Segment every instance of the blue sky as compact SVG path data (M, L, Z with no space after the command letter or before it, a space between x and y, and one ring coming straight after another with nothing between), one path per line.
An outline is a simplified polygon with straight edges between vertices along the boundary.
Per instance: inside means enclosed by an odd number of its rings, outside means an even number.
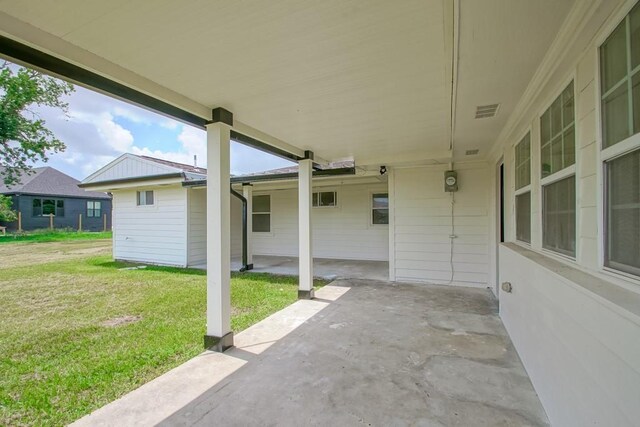
M138 107L89 90L76 85L76 91L65 99L69 105L69 111L66 116L59 110L44 108L37 110L47 125L66 145L67 149L61 153L50 153L47 165L56 168L73 177L81 180L125 152L152 156L173 161L192 164L194 155L198 156L198 166L206 167L206 135L204 131ZM241 174L288 166L292 163L285 160L237 143L232 143L231 152L231 174Z

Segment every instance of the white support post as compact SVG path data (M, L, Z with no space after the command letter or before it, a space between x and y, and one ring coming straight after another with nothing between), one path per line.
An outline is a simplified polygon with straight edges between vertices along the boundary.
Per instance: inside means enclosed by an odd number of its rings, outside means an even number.
M233 334L231 330L230 316L231 312L230 293L230 127L223 123L218 122L207 125L207 208L206 213L207 237L207 322L205 340L205 348L222 352L233 345Z
M312 159L308 158L299 161L298 192L299 234L299 287L298 296L302 299L312 299L314 295L313 288L313 265L312 242L312 226L311 222L312 202Z
M247 202L247 216L246 220L247 234L246 238L247 250L247 262L248 266L253 267L253 255L252 232L252 212L253 214L252 200L253 186L250 184L243 184L243 195Z

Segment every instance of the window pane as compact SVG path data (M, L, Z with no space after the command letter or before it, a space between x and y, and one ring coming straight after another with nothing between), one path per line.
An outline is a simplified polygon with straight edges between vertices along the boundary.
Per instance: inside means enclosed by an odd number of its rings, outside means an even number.
M566 130L563 139L563 168L573 165L575 162L575 131L573 126Z
M551 143L551 173L559 172L562 168L562 135L558 135Z
M547 145L542 147L541 160L541 173L543 178L551 174L551 145L549 142Z
M253 232L270 232L270 214L258 214L254 213L252 216L253 221L252 222L252 228Z
M531 239L531 196L530 191L516 196L516 238L518 240L530 243Z
M41 216L42 214L42 206L41 199L33 199L32 206L32 216Z
M610 267L640 276L640 149L606 163L607 173L607 231L605 264Z
M561 170L575 163L575 147L566 145L576 138L574 136L575 118L573 89L574 85L573 80L554 101L547 111L541 116L541 133L550 133L551 142L547 142L542 137L541 152L541 173L543 178ZM564 137L571 138L566 144L563 141ZM550 124L546 124L547 117L549 117Z
M382 193L378 194L373 194L373 208L388 208L388 194L386 193Z
M573 85L572 81L562 94L562 100L563 104L562 109L563 124L563 128L565 128L569 125L574 122L574 108Z
M613 32L601 47L601 63L602 85L602 92L605 93L610 89L626 75L627 71L626 36L626 25L624 20Z
M373 215L372 220L373 224L388 224L389 219L388 210L389 209L373 209Z
M634 133L640 132L640 72L633 76L632 81L632 88L633 110L633 125Z
M152 191L146 191L146 204L149 205L153 205L154 203L154 192Z
M640 65L640 4L637 4L632 10L630 14L630 24L631 46L631 55L632 69Z
M88 201L87 204L87 209L93 209L94 205L94 202L90 201Z
M138 191L137 194L137 205L144 205L145 203L145 192L142 192Z
M50 199L44 199L42 203L42 211L43 215L48 215L52 214L55 215L55 201Z
M335 206L336 204L335 199L335 192L324 192L320 193L320 205L323 206Z
M575 256L575 176L572 176L543 187L543 247L570 256Z
M620 141L630 136L629 134L628 113L628 94L627 85L623 85L616 90L604 99L602 111L603 116L602 120L603 132L603 144L604 148L611 146Z
M530 137L528 133L516 147L516 190L530 184Z
M550 110L551 112L551 132L552 138L559 134L562 130L563 126L562 127L562 122L561 97L559 96L553 103Z
M548 142L551 138L550 117L550 110L547 110L543 115L541 118L541 141L542 145L543 145Z
M313 207L317 207L319 206L318 201L318 193L313 193L312 196L312 205Z
M270 212L270 195L261 195L257 196L253 196L253 211L256 212Z

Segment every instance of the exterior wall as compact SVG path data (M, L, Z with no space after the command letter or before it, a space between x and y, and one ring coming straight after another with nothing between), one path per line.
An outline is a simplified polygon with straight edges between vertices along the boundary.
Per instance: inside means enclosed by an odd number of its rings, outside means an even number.
M313 238L313 256L319 258L375 260L388 261L388 225L371 225L371 194L375 192L387 192L387 183L365 184L326 186L314 185L314 191L337 191L338 207L312 208ZM271 194L271 233L252 233L254 254L261 255L298 256L298 203L297 189L262 191L257 184L254 188L254 195Z
M504 156L507 185L505 199L507 242L515 242L514 175L514 146L527 131L531 130L532 156L531 195L532 244L512 243L500 247L499 270L494 276L497 282L510 281L513 287L513 293L500 292L500 313L553 425L634 425L640 417L640 364L640 279L606 270L603 266L603 204L598 71L598 48L636 2L632 1L610 1L593 4L577 2L574 11L561 31L496 145L493 162ZM570 80L574 80L576 132L576 258L564 257L542 249L542 197L541 190L539 117Z
M21 212L22 218L22 226L23 230L47 229L50 225L50 218L41 216L33 217L33 199L51 198L58 200L64 200L65 212L64 217L54 217L54 228L67 228L78 229L79 214L82 214L82 228L86 231L103 231L103 218L87 218L87 201L100 201L102 204L102 214L107 214L107 229L111 230L111 208L112 202L108 199L90 199L80 198L60 197L45 195L23 195L17 196L12 196L13 209ZM6 224L8 230L13 231L17 230L18 222L14 221Z
M188 209L188 265L192 266L206 263L206 189L187 189Z
M136 189L114 191L113 238L113 254L115 259L143 262L166 265L187 266L187 190L180 185L169 186L141 188L138 190L153 190L155 204L150 206L137 206L136 199Z
M502 279L512 283L514 292L501 298L500 314L553 426L584 426L588 425L617 426L637 425L640 414L640 318L617 308L599 294L584 287L590 284L602 289L602 284L577 270L562 267L560 262L552 260L546 264L537 259L543 256L524 249L503 246L500 251Z
M206 188L199 189L188 189L188 213L189 217L188 228L188 265L193 266L206 264ZM232 257L240 257L242 252L242 203L236 198L231 196L231 253Z
M485 164L462 164L455 167L458 173L459 191L452 194L455 199L454 212L455 237L453 245L453 278L451 282L451 211L452 195L444 191L444 173L446 166L415 167L394 169L390 191L392 199L392 227L393 241L391 251L394 263L391 273L392 280L436 283L486 287L488 282L489 220L489 167Z
M242 255L242 202L232 195L231 199L231 254L232 258L240 258Z

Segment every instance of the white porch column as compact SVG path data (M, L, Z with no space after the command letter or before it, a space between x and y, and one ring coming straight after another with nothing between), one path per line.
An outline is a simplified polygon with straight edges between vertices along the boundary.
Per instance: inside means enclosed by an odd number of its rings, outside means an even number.
M253 185L246 183L248 184L243 184L242 191L243 189L243 195L247 202L247 216L246 220L247 232L246 240L247 250L247 264L253 268L253 258L252 229L252 215L253 211L252 202Z
M216 351L223 351L233 345L233 335L231 331L230 316L231 312L230 297L230 126L221 122L217 122L207 125L207 208L206 212L207 238L207 322L205 340L205 348Z
M299 234L299 287L298 296L302 299L310 299L314 297L313 286L313 265L312 242L312 226L311 222L312 202L312 153L305 159L299 161L298 188Z

